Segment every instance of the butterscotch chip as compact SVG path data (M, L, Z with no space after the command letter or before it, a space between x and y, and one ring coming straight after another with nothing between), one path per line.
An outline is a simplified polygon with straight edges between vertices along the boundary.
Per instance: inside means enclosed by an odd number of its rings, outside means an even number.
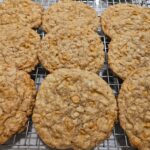
M132 145L136 147L140 150L149 150L150 148L150 67L146 67L148 68L140 68L137 70L130 76L124 82L121 89L118 100L119 106L119 117L121 125L126 132Z
M12 25L1 26L0 31L1 31L0 38L0 65L7 64L13 66L14 66L20 70L24 70L29 72L29 71L33 70L35 66L38 62L37 57L37 51L39 47L40 38L38 34L34 31L32 29L20 26L14 24Z
M42 25L43 29L47 32L51 32L54 28L59 26L60 28L67 27L71 25L75 25L77 27L83 27L90 28L96 31L99 25L99 20L95 10L93 9L89 6L81 2L71 1L73 2L62 3L64 2L59 2L51 6L49 9L45 10L44 14L42 18Z
M107 138L110 134L113 126L116 119L117 114L116 107L116 101L111 89L106 83L106 82L96 75L96 74L76 69L60 69L47 76L45 80L43 81L37 96L36 99L35 109L34 110L32 119L37 132L43 141L48 145L53 148L62 149L66 149L68 148L88 150L92 148ZM78 103L74 103L74 99L75 100L79 101Z
M80 102L80 98L78 96L74 96L72 97L71 98L73 103L79 103Z
M123 35L119 36L116 38L112 39L112 40L109 46L108 58L108 62L110 66L110 67L117 75L123 79L125 79L129 76L131 72L138 68L142 66L150 66L150 33L148 30L146 33L142 32L140 33L130 32L130 35Z
M11 68L7 66L3 67L0 64L0 144L2 144L6 142L10 137L18 132L19 132L25 128L28 118L31 114L35 99L35 88L34 83L30 78L30 76L26 73L22 71L19 71L14 68Z
M62 68L78 68L89 71L96 72L103 66L104 60L104 56L103 45L98 34L93 31L88 29L84 30L83 28L78 28L74 29L74 27L72 28L63 28L59 30L50 33L46 35L43 39L41 43L41 49L38 54L40 62L41 62L48 71L52 72L57 69Z
M131 31L141 32L150 31L150 9L148 8L144 8L136 5L130 4L116 4L118 5L114 5L107 8L101 16L101 22L102 28L105 34L112 38L113 37L120 35L126 34L130 34L130 30Z
M4 3L0 4L0 25L4 25L11 24L15 23L20 24L27 27L27 26L29 27L36 28L40 26L41 24L43 8L38 4L29 0L5 0Z

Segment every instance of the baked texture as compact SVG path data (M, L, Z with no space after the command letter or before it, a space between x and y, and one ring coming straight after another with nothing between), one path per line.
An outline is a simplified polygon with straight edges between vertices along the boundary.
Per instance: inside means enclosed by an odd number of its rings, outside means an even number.
M37 52L39 47L40 39L39 35L34 31L31 29L26 27L22 28L22 26L14 25L14 24L12 25L4 25L0 27L1 34L0 35L0 65L7 64L13 66L14 66L20 70L24 70L28 72L29 72L34 69L35 66L38 62L37 56Z
M116 102L115 98L111 89L104 80L103 80L97 75L93 73L81 70L75 69L60 69L47 76L45 80L43 81L36 98L36 102L34 110L32 119L37 132L41 138L45 143L51 147L55 148L62 149L72 148L76 150L89 150L107 138L111 133L117 114L116 106Z
M130 35L123 35L119 36L116 38L112 39L112 40L109 46L108 58L108 62L110 66L110 67L120 78L125 79L130 75L130 73L139 67L150 66L150 31L146 31L148 32L139 32L141 33L130 32Z
M136 147L140 150L150 150L150 67L145 67L147 68L140 68L130 75L124 82L121 88L120 93L118 98L119 108L119 116L120 122L122 127L126 132L132 145Z
M51 32L54 28L59 26L60 28L67 27L71 25L75 25L77 27L83 27L90 28L96 31L99 25L99 20L95 10L93 9L89 6L81 2L73 1L71 1L66 3L60 2L57 3L52 5L49 9L45 10L45 11L42 17L42 28L47 32Z
M36 28L40 26L42 21L42 15L43 9L40 5L36 3L31 1L32 0L5 0L4 3L0 4L0 25L4 25L11 24L15 23L20 24L27 27L27 26L32 28Z
M150 9L148 8L144 8L136 5L130 4L119 4L108 7L101 16L101 22L102 28L105 34L112 38L116 36L126 34L130 34L131 31L141 32L150 31Z
M81 28L80 27L76 28L72 27L65 28L55 31L48 34L44 37L41 43L41 47L39 52L38 55L40 61L43 65L48 71L52 72L57 69L62 68L78 68L94 72L98 72L99 70L103 65L104 61L104 57L103 44L100 39L100 38L97 33L96 34L93 30Z
M0 144L4 143L15 134L25 128L29 115L31 115L33 106L35 101L35 88L34 83L30 78L30 77L27 73L23 71L19 71L12 67L4 66L0 66Z

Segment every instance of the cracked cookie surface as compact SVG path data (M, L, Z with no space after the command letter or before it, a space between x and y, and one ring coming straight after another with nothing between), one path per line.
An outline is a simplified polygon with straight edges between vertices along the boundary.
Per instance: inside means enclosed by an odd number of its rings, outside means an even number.
M128 35L123 35L119 36L116 38L112 39L112 40L109 46L108 58L108 62L110 66L110 67L120 78L125 79L130 75L130 73L139 67L144 66L142 67L149 66L150 66L150 31L146 32L147 33L141 32L142 33L129 32L132 34Z
M47 34L43 39L41 43L41 49L38 54L39 60L48 71L52 72L57 69L62 68L78 68L94 72L98 72L99 70L103 65L104 61L104 57L103 44L100 39L99 35L92 30L80 28L73 29L75 27L69 28L63 28L59 30Z
M131 31L141 32L150 31L150 9L148 8L144 8L136 5L130 4L118 4L109 7L105 10L101 16L101 22L102 28L105 34L112 38L116 36L126 34L130 34L130 30Z
M127 80L125 80L121 88L120 93L118 98L119 108L119 117L121 125L126 132L128 136L131 143L132 144L140 150L149 150L150 148L150 67L145 67L147 68L140 68L132 73Z
M92 148L104 140L110 135L115 121L117 116L117 109L116 102L115 98L111 89L104 80L97 75L93 73L81 70L75 69L59 69L46 77L46 78L42 83L39 90L37 97L32 119L37 132L41 138L45 143L51 147L55 148L62 149L72 148L76 150L82 149L84 150L88 150Z
M29 0L5 0L4 3L0 4L0 25L16 24L16 23L22 25L26 27L36 28L40 26L41 24L43 8L38 4Z
M1 26L0 31L1 29L0 40L0 65L7 64L13 66L14 66L20 70L24 70L28 72L29 72L34 69L35 66L38 62L37 55L37 51L39 47L40 38L38 34L36 32L29 28L24 27L23 29L22 26L15 25L13 24L14 25Z
M0 66L0 144L4 143L15 134L20 131L24 129L29 116L31 114L35 99L35 88L34 83L30 78L30 77L27 73L23 71L19 71L14 68L6 66L4 67Z
M42 25L43 29L47 32L50 32L57 26L61 27L59 28L67 27L73 24L74 25L77 27L83 27L90 28L96 31L99 26L99 19L96 13L96 11L89 6L81 2L73 1L72 2L62 3L64 2L59 2L53 5L47 10L46 9L42 17Z

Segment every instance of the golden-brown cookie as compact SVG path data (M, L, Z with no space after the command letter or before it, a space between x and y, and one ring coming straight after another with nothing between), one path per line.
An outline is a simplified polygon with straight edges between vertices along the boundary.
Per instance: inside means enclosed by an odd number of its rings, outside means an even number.
M110 134L117 116L117 109L116 102L115 98L111 89L104 80L103 80L97 75L93 73L81 70L75 69L59 69L54 72L46 77L42 84L38 93L32 119L37 132L41 138L45 143L51 147L55 148L62 149L72 148L76 150L88 150L92 148L107 138Z
M105 34L112 38L113 37L120 35L126 34L130 34L130 31L142 32L145 31L150 31L150 9L148 8L144 8L136 5L130 4L119 4L108 7L101 16L101 22L102 28Z
M62 68L78 68L94 72L98 72L99 70L103 65L104 61L104 57L103 44L100 39L99 35L92 30L78 27L79 28L70 27L72 28L63 28L47 34L43 39L41 43L41 45L42 45L38 54L39 58L40 61L43 65L48 71L52 72L57 69Z
M150 150L150 67L146 67L148 68L140 68L130 75L124 82L121 88L121 90L118 98L119 108L119 117L121 125L127 134L132 145L136 147L140 150Z
M37 55L37 51L39 47L40 38L38 34L36 32L29 28L24 27L23 29L22 26L14 25L14 24L12 25L4 25L0 27L0 65L7 64L12 66L16 66L18 69L28 71L28 72L34 69L35 66L38 62Z
M64 2L59 2L51 6L49 9L45 10L44 14L42 18L42 25L43 29L47 32L51 32L54 28L59 26L60 28L67 27L71 25L75 25L77 27L83 27L95 29L96 31L99 25L99 20L95 10L93 9L89 6L81 2L71 1L73 2L62 3Z
M1 144L5 143L8 139L21 130L25 128L26 123L28 119L29 115L31 115L35 99L35 88L34 83L30 78L30 77L27 73L23 71L19 71L12 67L11 68L7 66L0 66L0 144Z
M30 27L35 28L39 27L41 25L41 21L43 9L40 5L36 3L31 1L32 0L5 0L4 3L0 4L0 25L4 25L16 23L21 25Z
M132 32L131 31L129 35L123 35L119 36L116 38L112 39L112 40L109 46L108 58L108 62L112 70L123 79L126 79L129 75L130 73L136 69L141 66L150 66L150 31L146 31L148 32L142 32L138 33Z

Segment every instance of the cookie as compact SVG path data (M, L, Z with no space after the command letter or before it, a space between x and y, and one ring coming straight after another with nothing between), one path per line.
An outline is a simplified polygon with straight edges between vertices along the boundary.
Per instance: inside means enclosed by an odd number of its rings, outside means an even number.
M75 25L77 27L83 27L90 28L96 31L99 25L99 20L95 10L93 9L89 6L81 2L74 1L70 2L72 1L66 3L60 2L59 2L51 6L49 9L45 10L44 14L42 17L42 28L47 32L51 32L54 28L59 26L60 28L67 27L71 25Z
M55 70L61 68L78 68L94 72L98 72L101 67L103 66L104 60L104 56L103 45L98 34L93 31L93 30L81 28L68 27L67 29L65 28L60 29L50 33L45 36L42 41L41 44L42 45L38 54L39 58L40 61L43 65L49 72L53 72Z
M35 88L34 83L30 78L30 77L27 73L23 71L19 71L12 67L9 67L4 65L4 67L0 66L0 144L4 143L15 134L21 130L25 128L28 118L31 114L32 110L35 100Z
M38 34L36 32L29 28L24 27L23 29L22 26L14 25L6 25L2 26L1 25L0 31L1 29L0 40L0 65L7 64L12 66L16 66L19 70L24 70L28 72L29 72L34 69L35 66L38 62L37 55L37 51L39 47L40 38Z
M119 36L116 38L112 39L112 40L109 46L108 58L108 62L110 66L110 67L118 76L124 80L125 79L130 75L130 73L139 67L143 66L150 66L150 33L149 31L145 33L143 32L140 33L130 32L130 35L123 35Z
M127 134L132 145L136 147L140 150L149 150L150 148L150 67L145 67L147 68L140 68L130 75L124 82L121 88L121 89L118 100L119 106L119 117L122 128L124 129Z
M109 136L113 127L117 115L116 106L116 102L115 98L111 89L104 80L103 80L97 75L93 73L81 70L75 69L60 69L47 76L45 80L43 81L36 98L36 102L34 110L32 119L37 132L43 141L48 145L53 148L62 149L72 148L76 150L82 149L85 150L89 150L101 142Z
M41 24L43 8L38 4L29 0L5 0L4 3L0 4L0 25L4 25L11 24L15 23L20 24L27 27L27 26L32 28L36 28L40 26Z
M102 13L101 18L101 22L102 28L105 34L112 38L116 36L126 34L130 34L130 30L131 31L141 32L150 31L150 9L148 8L144 8L136 5L130 4L118 4L109 7Z

